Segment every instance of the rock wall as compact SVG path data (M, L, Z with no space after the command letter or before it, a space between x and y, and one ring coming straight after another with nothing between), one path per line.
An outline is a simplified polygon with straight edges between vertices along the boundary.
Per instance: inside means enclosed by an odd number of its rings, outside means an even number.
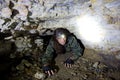
M4 32L7 30L11 31L13 34L16 30L21 31L32 31L33 34L36 31L40 32L39 33L45 28L49 28L53 29L59 27L64 27L68 29L73 33L82 41L86 48L90 48L92 49L105 51L110 52L112 52L120 50L120 5L120 1L118 0L0 0L0 32Z

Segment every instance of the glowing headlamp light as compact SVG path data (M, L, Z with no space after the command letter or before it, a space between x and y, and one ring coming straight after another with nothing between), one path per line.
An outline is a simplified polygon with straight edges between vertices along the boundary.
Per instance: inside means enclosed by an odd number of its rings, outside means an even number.
M67 37L63 34L60 34L56 37L59 38L65 38Z

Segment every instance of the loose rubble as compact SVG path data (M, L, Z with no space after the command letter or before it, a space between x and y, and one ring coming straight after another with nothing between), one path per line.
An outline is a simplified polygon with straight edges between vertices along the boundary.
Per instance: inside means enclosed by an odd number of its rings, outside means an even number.
M113 0L62 0L0 0L0 64L0 76L5 74L5 78L7 78L7 80L36 80L43 79L50 80L120 80L120 68L119 70L120 63L119 65L120 59L120 30L120 15L119 17L120 11L119 7L120 5L120 1L118 0L115 1ZM58 60L58 64L59 70L54 76L48 77L43 73L41 66L41 57L43 54L50 38L53 33L53 30L59 27L63 27L68 29L73 33L82 41L86 48L85 51L84 55L79 59L71 69L66 69ZM103 28L103 30L100 29L98 30L102 36L103 39L98 42L99 43L91 42L90 42L84 39L81 34L78 33L84 28L77 29L81 26L77 26L76 23L77 19L81 18L86 15L89 14L88 18L89 17L93 17L96 21L100 23L100 28ZM88 27L92 28L93 27L89 25L85 31L85 33L87 29L92 32L95 32L93 31L88 29ZM101 32L104 30L105 34ZM85 20L85 24L87 24L86 22ZM96 36L91 35L94 37ZM94 19L89 19L92 20ZM88 32L87 35L89 34Z

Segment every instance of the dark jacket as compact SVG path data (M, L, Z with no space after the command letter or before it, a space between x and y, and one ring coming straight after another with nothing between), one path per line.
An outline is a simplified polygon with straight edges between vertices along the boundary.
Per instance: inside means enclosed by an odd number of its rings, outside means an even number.
M77 40L73 35L70 35L67 39L67 41L65 45L60 47L64 47L66 53L67 52L71 52L69 53L73 54L70 58L74 60L75 61L76 60L82 55L83 51L83 50ZM48 45L44 54L42 58L42 62L44 66L46 64L50 64L50 63L52 60L54 56L55 51L57 53L61 53L59 52L59 48L56 49L55 45L56 43L54 42L57 42L53 39L51 39ZM62 53L63 51L60 50Z

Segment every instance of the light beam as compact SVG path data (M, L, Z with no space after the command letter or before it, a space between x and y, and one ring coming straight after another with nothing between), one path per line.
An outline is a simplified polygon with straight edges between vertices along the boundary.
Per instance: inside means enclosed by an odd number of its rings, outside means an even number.
M100 43L98 42L102 41L103 37L104 39L105 32L103 28L100 24L99 21L100 23L99 19L98 19L95 17L88 15L84 15L84 16L77 18L76 23L77 21L76 25L77 23L77 31L78 31L80 36L87 41L95 43Z

